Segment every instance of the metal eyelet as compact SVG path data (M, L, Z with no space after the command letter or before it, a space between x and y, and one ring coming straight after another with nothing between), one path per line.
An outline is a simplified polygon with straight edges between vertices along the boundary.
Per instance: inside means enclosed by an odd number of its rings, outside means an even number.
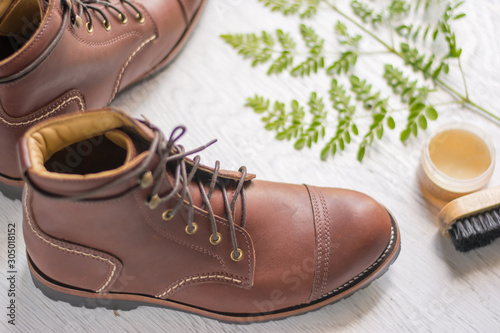
M90 24L90 22L87 22L86 25L86 29L89 34L92 34L93 32L93 25Z
M147 200L146 199L146 203L151 210L153 210L157 208L161 202L161 200L159 196L157 195L155 195Z
M220 233L217 232L216 234L217 238L218 239L214 240L214 234L211 235L209 239L211 244L213 245L217 245L222 241L222 237Z
M173 211L173 209L167 209L167 210L163 212L162 217L164 221L168 221L172 219L174 216L175 215L171 214Z
M153 175L151 171L146 171L139 179L139 181L141 188L145 189L152 185L154 181Z
M192 235L196 233L198 229L198 225L194 222L192 224L193 229L191 230L189 229L189 225L186 226L185 230L187 234Z
M145 21L145 17L140 13L139 12L136 16L136 17L140 24L143 24Z
M109 20L104 20L103 23L103 25L106 31L110 31L111 29L111 24Z
M231 253L231 259L236 262L238 262L243 258L243 254L242 250L238 248L237 250L238 252L238 257L235 257L234 254L234 249Z
M121 21L122 24L126 24L128 21L128 17L124 14L120 13L118 16Z

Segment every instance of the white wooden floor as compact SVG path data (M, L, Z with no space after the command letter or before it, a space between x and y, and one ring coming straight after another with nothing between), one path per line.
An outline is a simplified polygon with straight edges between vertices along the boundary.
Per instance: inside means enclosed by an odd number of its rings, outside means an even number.
M225 324L193 315L164 309L142 307L128 312L75 308L63 303L49 301L32 284L24 256L21 220L21 204L0 196L0 331L28 332L374 332L499 332L500 325L500 240L485 248L466 254L456 253L449 240L441 238L434 221L436 212L422 198L417 185L416 173L421 145L432 129L452 121L466 121L480 127L490 134L497 147L497 161L500 161L500 127L467 110L449 106L440 110L440 119L430 125L430 131L404 146L398 141L399 131L389 133L367 153L363 165L355 161L355 147L327 162L319 161L319 147L310 151L296 152L288 142L276 142L270 133L264 131L258 115L243 107L245 98L256 93L287 100L297 95L305 102L311 90L316 89L326 96L328 80L322 76L300 80L290 78L286 75L267 77L263 68L255 70L218 37L221 33L248 32L280 28L297 32L298 20L271 13L255 0L216 0L209 3L197 29L180 57L163 72L122 94L113 104L138 117L143 114L166 131L181 123L188 125L188 134L183 141L186 147L196 147L216 137L220 142L201 154L206 164L220 159L224 168L234 169L244 164L261 179L351 188L366 192L388 206L399 221L402 234L402 253L387 274L350 298L308 314L275 322L240 326ZM471 96L490 110L500 114L500 0L469 0L465 6L468 17L457 25L459 43L464 49L463 59ZM15 328L7 324L7 223L15 223L17 235L17 315ZM332 41L333 24L338 17L322 14L310 24ZM365 63L358 74L370 76L381 68L373 63ZM498 167L489 185L500 185L500 171ZM447 80L456 89L462 88L458 77ZM396 118L400 131L406 114L398 114ZM386 83L375 81L376 88L383 87Z

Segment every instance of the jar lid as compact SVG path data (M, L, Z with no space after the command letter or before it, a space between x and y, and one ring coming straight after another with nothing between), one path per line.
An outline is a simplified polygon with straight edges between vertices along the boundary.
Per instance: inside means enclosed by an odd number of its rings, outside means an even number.
M422 149L421 160L422 166L429 179L436 185L445 190L456 193L467 193L479 190L487 184L493 173L495 165L495 149L491 140L485 133L475 126L464 123L453 123L441 127L427 139Z

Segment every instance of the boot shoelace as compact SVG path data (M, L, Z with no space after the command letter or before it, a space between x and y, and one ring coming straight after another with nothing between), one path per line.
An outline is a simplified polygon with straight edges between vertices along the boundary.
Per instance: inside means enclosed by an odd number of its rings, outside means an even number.
M94 25L91 11L98 13L101 17L104 28L108 31L111 29L111 23L106 14L101 8L103 7L108 10L113 11L117 14L119 20L124 24L128 23L128 18L126 14L115 5L110 2L110 0L62 0L70 12L70 19L73 26L81 27L83 23L82 16L85 15L87 19L86 28L88 32L92 34ZM127 0L120 0L120 3L129 7L136 12L135 18L142 24L145 19L141 11L133 4Z
M219 178L220 162L216 160L214 171L211 178L208 193L206 192L203 181L197 172L200 162L200 157L196 156L188 174L185 157L198 152L213 144L215 140L204 146L186 152L183 146L175 144L186 133L186 128L182 126L176 127L172 132L168 141L164 140L164 134L156 127L147 121L144 123L155 132L155 138L151 144L149 156L145 161L151 158L156 154L161 161L153 172L145 171L139 178L140 186L144 188L150 186L154 183L151 193L147 199L146 203L150 209L156 209L159 205L172 199L178 194L179 198L175 207L164 211L162 215L163 220L167 221L173 218L181 208L183 203L187 200L188 208L188 222L185 230L187 234L194 235L198 229L198 225L193 221L194 207L192 196L189 189L189 184L194 180L198 185L203 205L200 209L206 209L211 223L212 233L209 239L211 244L216 245L222 241L222 236L218 231L214 213L210 201L210 199L217 185L221 190L232 243L233 249L231 253L231 260L240 261L243 256L242 250L238 248L235 230L234 218L232 213L240 196L242 204L241 221L241 227L245 228L246 214L246 206L244 186L247 170L244 166L239 169L241 175L230 203L226 189L225 180ZM170 193L162 197L159 194L161 183L169 164L175 164L174 178L175 177L173 188Z
M173 199L177 194L178 200L174 207L163 212L162 216L163 220L168 221L178 213L184 203L188 204L188 220L185 230L187 234L192 235L198 231L198 225L193 221L194 211L194 204L188 185L194 180L198 185L203 204L201 208L207 211L211 224L212 234L209 239L211 244L216 245L222 241L222 236L218 231L217 224L210 199L217 185L220 188L224 202L225 216L228 222L233 251L230 256L233 261L240 261L243 257L243 253L237 243L234 218L232 214L238 198L241 198L241 227L245 228L246 216L246 203L244 185L247 173L246 167L243 166L239 169L241 176L237 183L231 202L229 200L226 189L226 182L231 181L219 178L220 162L216 161L214 170L211 177L208 194L206 191L201 176L197 171L200 163L200 156L195 157L188 174L185 157L201 151L217 141L213 140L205 145L189 151L185 151L184 147L175 143L186 133L186 129L183 125L175 128L167 141L161 130L147 120L142 122L152 130L155 135L148 149L149 153L137 168L131 172L103 186L74 195L60 195L45 191L32 182L26 171L24 178L30 187L42 195L50 198L75 201L93 201L102 200L93 198L97 195L133 179L137 179L137 185L130 188L121 193L106 197L107 200L119 198L138 190L153 187L145 203L150 209L154 210L161 204ZM161 196L159 192L164 177L167 171L168 165L174 166L174 178L173 187L167 195ZM155 156L159 157L159 162L152 173L148 168Z

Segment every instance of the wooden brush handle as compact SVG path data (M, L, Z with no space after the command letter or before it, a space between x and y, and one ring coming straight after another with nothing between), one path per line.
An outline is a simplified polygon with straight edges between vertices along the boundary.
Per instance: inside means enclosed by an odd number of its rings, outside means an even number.
M458 219L491 209L492 207L500 205L500 186L480 191L461 197L450 202L442 209L438 215L438 222L441 230L446 234L451 227Z

